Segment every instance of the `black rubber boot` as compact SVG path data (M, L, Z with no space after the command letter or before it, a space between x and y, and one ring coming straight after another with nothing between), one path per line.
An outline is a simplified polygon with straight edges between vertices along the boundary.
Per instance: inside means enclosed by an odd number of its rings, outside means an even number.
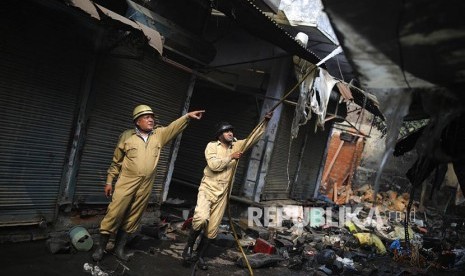
M212 240L204 236L203 235L197 250L198 254L198 258L197 265L200 269L205 270L209 269L204 259L204 257Z
M191 262L195 261L194 250L193 248L196 240L199 235L201 232L201 230L195 230L191 229L188 240L182 254L182 257L185 262Z
M128 240L129 234L126 232L122 230L119 230L117 234L115 242L116 244L115 254L117 258L124 261L128 261L129 257L130 257L134 254L130 253L126 253L125 251L125 247Z
M99 243L97 248L92 255L93 260L97 262L98 261L102 260L110 235L108 234L100 234Z

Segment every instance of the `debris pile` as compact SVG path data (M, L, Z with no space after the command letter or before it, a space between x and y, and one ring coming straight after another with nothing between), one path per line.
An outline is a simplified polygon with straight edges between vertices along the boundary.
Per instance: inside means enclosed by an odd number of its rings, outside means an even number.
M352 191L348 204L339 205L324 197L299 204L279 201L269 202L263 207L249 207L246 214L239 218L232 218L232 223L225 217L219 228L219 234L209 248L206 261L219 269L227 266L239 269L269 269L287 270L308 275L373 275L428 274L440 272L453 273L465 271L465 217L431 207L427 207L423 210L418 210L419 202L413 201L411 212L406 215L406 210L410 200L410 194L393 191L381 192L375 197L371 187L364 186ZM138 256L156 256L160 254L175 258L181 262L181 255L184 245L178 234L188 235L193 213L179 207L176 215L171 209L160 216L161 221L153 225L143 225L138 233L132 238L133 248L145 254ZM111 264L112 269L103 268L90 264L84 265L84 271L93 275L103 275L118 270L128 271L129 268L119 262ZM48 245L54 245L54 252L61 250L64 244L66 248L73 247L69 240L65 243L58 239L50 239ZM148 242L152 240L166 242L164 248ZM238 248L238 243L245 253L246 259ZM237 234L237 241L233 236Z
M245 218L233 220L239 238L239 242L246 254L249 265L254 269L269 267L286 267L291 270L297 270L320 275L355 275L396 274L406 271L414 273L427 273L438 270L455 272L465 270L465 218L446 215L432 208L426 208L422 213L413 208L408 217L408 227L405 227L405 211L410 199L409 194L390 191L379 193L374 202L373 191L370 187L363 187L354 191L348 206L339 206L326 199L306 203L301 206L291 205L276 207L266 207L257 212L263 214L268 212L267 221L255 218ZM237 266L247 268L247 262L234 246L231 250L238 254L228 254L234 257ZM223 234L233 236L226 222L220 230ZM282 221L277 214L282 214ZM414 207L419 205L415 202Z

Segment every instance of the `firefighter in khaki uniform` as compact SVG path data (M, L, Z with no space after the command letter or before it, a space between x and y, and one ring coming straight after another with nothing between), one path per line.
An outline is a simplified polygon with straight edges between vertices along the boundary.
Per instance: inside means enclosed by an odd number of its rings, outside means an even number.
M267 113L263 124L254 131L250 136L248 140L235 140L233 133L233 126L225 121L218 124L215 136L216 141L208 143L205 152L205 156L207 163L201 183L198 192L197 202L192 221L192 228L186 245L183 252L183 260L188 263L195 261L198 257L198 264L201 269L205 270L208 268L203 259L205 253L211 240L215 239L218 233L218 229L224 214L226 208L229 189L228 185L233 173L236 162L243 154L247 150L260 140L273 113ZM197 238L200 234L203 229L204 233L196 250L197 256L193 253L193 247Z
M100 261L103 256L110 234L116 233L116 255L119 259L128 260L129 255L123 251L129 234L134 233L139 226L141 217L147 206L156 174L157 165L162 147L184 130L190 119L201 119L204 111L192 111L174 121L165 127L155 127L154 113L148 105L138 105L133 112L134 129L126 130L120 135L118 143L114 153L112 162L109 168L104 191L107 197L113 196L107 212L100 225L100 240L99 245L92 256L95 261ZM113 195L112 194L112 182L117 178Z

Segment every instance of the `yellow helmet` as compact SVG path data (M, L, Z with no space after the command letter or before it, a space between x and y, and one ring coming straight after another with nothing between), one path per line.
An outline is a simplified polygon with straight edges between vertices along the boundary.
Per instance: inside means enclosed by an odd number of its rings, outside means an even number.
M139 117L142 115L149 114L154 115L154 113L151 108L147 105L139 105L135 107L133 111L133 119L134 121Z

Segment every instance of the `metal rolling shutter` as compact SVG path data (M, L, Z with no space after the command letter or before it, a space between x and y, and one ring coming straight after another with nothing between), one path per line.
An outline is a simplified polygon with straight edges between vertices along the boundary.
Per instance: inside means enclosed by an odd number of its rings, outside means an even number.
M327 123L324 130L319 129L315 132L315 126L316 116L313 116L311 120L305 125L300 127L298 137L292 141L292 147L289 155L289 144L292 120L294 115L294 106L284 105L283 109L271 161L269 171L266 177L266 182L264 191L262 194L262 200L283 199L291 198L300 200L313 197L320 175L321 165L324 159L324 155L331 127L331 123ZM295 175L298 170L298 176Z
M72 134L72 127L82 74L87 57L74 46L76 37L70 26L62 22L57 22L52 18L44 18L34 7L1 13L0 21L2 38L0 45L0 96L1 100L0 117L0 191L0 224L32 224L42 220L50 221L54 219L62 172L68 147Z
M203 170L206 164L204 153L206 145L211 141L215 131L215 125L220 121L226 121L232 124L235 128L234 134L239 139L245 139L258 123L260 114L255 97L246 95L238 94L236 92L216 90L212 88L201 88L197 87L191 99L191 109L205 109L206 112L203 118L184 131L174 169L172 185L179 185L175 180L180 180L195 185L199 185L203 175ZM237 196L241 189L250 154L250 150L241 160L237 169L232 193Z
M293 185L291 195L292 199L303 200L308 199L313 197L320 177L320 172L324 163L327 144L331 130L332 122L326 122L324 131L319 129L315 133L314 130L316 116L314 116L308 123L307 132L308 130L308 136L305 147L304 152L302 156L300 172L296 182Z
M269 168L265 181L265 187L260 200L284 199L288 199L294 180L300 154L300 150L302 146L305 129L306 126L300 128L298 137L292 141L290 153L289 149L291 138L291 127L294 114L294 106L284 105L282 111L277 134Z
M180 116L186 98L190 75L163 62L152 51L147 50L142 60L108 56L98 70L94 87L96 95L96 101L90 117L87 134L78 175L74 202L79 203L109 203L103 196L103 186L106 180L107 170L110 164L119 135L125 130L133 127L132 120L132 109L139 104L146 104L152 107L156 115L159 124L166 125ZM163 148L158 166L158 175L156 179L151 201L159 199L168 168L172 142Z

